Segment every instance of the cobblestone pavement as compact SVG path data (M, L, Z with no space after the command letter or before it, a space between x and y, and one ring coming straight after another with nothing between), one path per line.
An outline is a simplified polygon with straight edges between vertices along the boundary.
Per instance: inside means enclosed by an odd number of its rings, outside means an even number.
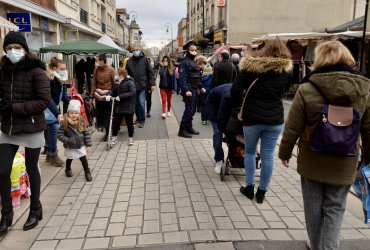
M247 241L253 245L253 241L270 242L291 242L292 249L299 249L292 246L307 238L301 196L299 176L293 168L287 170L277 163L271 183L271 191L267 193L266 201L261 205L247 199L239 193L239 188L244 182L244 177L239 169L235 170L233 175L228 176L226 182L221 182L219 176L214 171L212 140L190 140L171 139L163 140L136 141L134 146L128 147L125 142L117 144L111 151L104 151L105 144L99 143L89 158L90 165L93 169L93 182L89 183L85 182L82 171L70 186L67 192L38 235L31 249L102 249L167 244L231 241ZM362 218L357 218L347 211L344 218L342 239L370 239L370 228L363 224ZM195 249L245 249L242 243L229 243L228 247L220 247L205 245L195 245ZM182 245L172 249L194 249L193 245ZM278 243L275 249L289 249L279 247ZM304 243L297 244L302 249ZM250 247L249 249L263 249Z

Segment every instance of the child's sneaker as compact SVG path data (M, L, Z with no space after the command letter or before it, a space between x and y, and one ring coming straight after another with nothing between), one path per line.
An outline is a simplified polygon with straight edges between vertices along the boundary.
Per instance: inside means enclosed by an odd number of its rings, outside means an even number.
M134 142L133 138L128 138L127 142L128 140L128 146L132 146L134 143Z
M210 121L207 120L206 123L208 125L210 125Z
M202 125L206 125L207 124L206 121L202 121Z
M219 174L221 173L221 169L223 164L223 161L219 161L217 162L216 162L215 167L215 171L218 175Z
M171 117L171 113L169 112L167 112L167 117Z
M161 117L163 118L161 119L165 119L166 117L166 113L162 113Z
M113 145L115 145L117 142L117 136L112 136L111 143Z

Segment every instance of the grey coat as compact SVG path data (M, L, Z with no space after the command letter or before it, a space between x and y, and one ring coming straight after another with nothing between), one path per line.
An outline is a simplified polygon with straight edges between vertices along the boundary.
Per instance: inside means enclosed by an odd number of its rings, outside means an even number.
M87 131L79 132L73 127L69 124L67 130L64 130L64 128L63 124L61 124L58 131L57 137L63 144L64 148L73 149L79 149L83 146L90 147L92 146L91 137L90 133Z

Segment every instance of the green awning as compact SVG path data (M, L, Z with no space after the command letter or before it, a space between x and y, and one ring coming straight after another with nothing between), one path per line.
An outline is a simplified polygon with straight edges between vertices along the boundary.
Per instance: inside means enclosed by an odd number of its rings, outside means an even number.
M50 52L66 54L66 55L75 54L97 54L101 53L118 54L122 54L124 55L129 53L126 50L115 48L102 44L92 40L78 40L80 41L69 42L58 45L54 45L49 47L40 48L40 53L46 53Z

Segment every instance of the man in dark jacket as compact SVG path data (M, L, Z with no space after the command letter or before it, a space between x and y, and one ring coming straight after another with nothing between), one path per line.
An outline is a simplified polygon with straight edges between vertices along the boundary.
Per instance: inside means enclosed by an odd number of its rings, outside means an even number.
M199 134L199 132L194 129L192 123L193 117L196 111L198 95L198 91L202 90L201 84L201 80L202 74L200 68L194 60L197 53L197 48L195 44L190 44L184 58L181 62L179 66L179 83L185 104L185 108L180 125L180 129L177 136L188 138L192 138L192 134Z
M145 55L138 47L134 47L132 52L133 56L128 61L126 67L129 76L130 76L135 80L136 88L136 122L139 128L143 128L145 123L145 107L146 95L148 91L152 92L155 88L155 77L153 69L147 59Z
M225 51L221 53L221 56L222 60L214 66L213 71L212 88L219 86L226 83L231 83L235 80L237 73L236 69L232 62L230 61L230 57L229 52Z
M205 111L207 119L211 122L213 130L213 146L215 153L214 159L216 163L215 166L215 172L220 175L222 165L224 164L224 153L222 147L222 141L223 133L219 130L217 125L218 121L219 111L221 101L223 97L230 96L230 91L232 84L224 84L212 89L208 95L205 105Z

